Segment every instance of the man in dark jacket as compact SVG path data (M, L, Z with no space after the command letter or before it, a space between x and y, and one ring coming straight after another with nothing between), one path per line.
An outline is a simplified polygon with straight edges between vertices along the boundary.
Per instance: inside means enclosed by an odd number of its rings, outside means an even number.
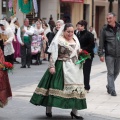
M116 21L116 15L113 13L108 13L107 16L107 20L108 24L104 25L101 31L99 45L98 54L99 56L101 61L104 62L104 51L105 53L105 60L107 68L107 78L108 83L106 87L107 89L108 94L111 94L111 96L117 96L115 89L115 85L114 82L116 79L119 73L120 69L120 26Z
M81 49L87 51L89 53L90 53L91 58L86 60L84 64L83 65L83 70L84 80L84 84L86 92L89 92L90 88L90 75L91 71L92 63L94 57L94 53L93 50L95 46L94 39L94 35L90 32L87 30L87 21L83 20L81 20L77 23L77 27L78 31L77 34L76 34L80 43Z

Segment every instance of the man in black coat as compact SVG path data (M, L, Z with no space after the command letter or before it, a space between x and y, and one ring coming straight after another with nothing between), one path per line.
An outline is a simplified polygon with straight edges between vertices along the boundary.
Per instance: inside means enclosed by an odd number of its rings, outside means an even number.
M83 65L84 82L84 84L86 92L89 92L90 88L90 75L92 63L94 57L94 53L93 50L95 46L94 39L94 35L90 32L87 30L87 22L84 20L82 20L78 22L77 25L78 30L77 34L76 34L80 43L81 49L84 50L85 50L89 53L90 53L91 58L86 60L84 64Z

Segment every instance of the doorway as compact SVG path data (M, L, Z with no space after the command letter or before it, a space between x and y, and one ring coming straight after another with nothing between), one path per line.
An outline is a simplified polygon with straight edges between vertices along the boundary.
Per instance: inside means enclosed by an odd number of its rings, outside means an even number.
M70 3L65 2L61 2L60 5L60 19L64 20L65 23L70 23L71 21L71 7Z
M95 17L95 29L98 37L99 37L101 28L102 28L105 23L105 6L96 6L95 12L96 10Z
M83 20L86 20L88 24L88 28L90 26L89 23L89 17L90 5L88 4L84 4L83 9Z

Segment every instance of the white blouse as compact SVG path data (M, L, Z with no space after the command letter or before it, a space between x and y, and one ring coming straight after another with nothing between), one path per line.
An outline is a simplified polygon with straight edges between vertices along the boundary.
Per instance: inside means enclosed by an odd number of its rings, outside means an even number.
M14 53L14 50L12 42L14 38L14 34L11 29L12 28L8 28L3 31L2 29L0 29L0 33L7 35L8 39L6 42L9 43L5 45L4 48L4 55L6 56L10 55Z

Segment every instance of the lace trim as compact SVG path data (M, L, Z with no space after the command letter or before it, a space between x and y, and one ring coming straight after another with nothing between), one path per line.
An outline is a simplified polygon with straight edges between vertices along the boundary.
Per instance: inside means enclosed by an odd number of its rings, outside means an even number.
M35 91L36 94L40 94L46 96L51 95L65 98L71 98L84 99L85 97L85 92L81 92L79 93L75 91L72 91L72 93L66 93L63 91L55 89L50 88L48 91L48 89L40 88L37 87Z
M64 87L64 93L70 94L71 93L75 92L79 94L84 94L85 92L84 85L83 84L79 85L81 84L73 84L75 85L71 84L73 85L69 84L65 84Z

